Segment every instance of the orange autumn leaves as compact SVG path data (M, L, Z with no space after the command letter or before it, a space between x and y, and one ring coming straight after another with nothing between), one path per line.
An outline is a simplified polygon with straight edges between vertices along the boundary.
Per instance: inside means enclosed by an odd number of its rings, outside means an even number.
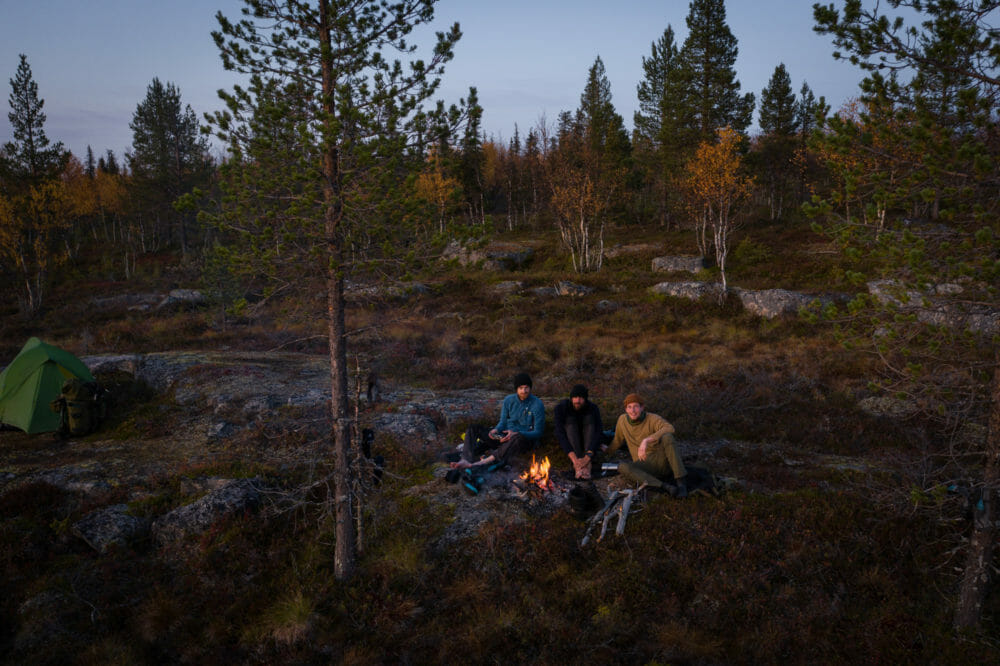
M739 219L740 206L751 196L755 180L744 173L739 147L741 135L730 127L718 129L716 142L704 142L698 146L694 156L687 164L685 176L681 179L680 186L686 206L695 223L700 250L707 255L710 249L714 249L716 262L721 274L723 292L726 288L725 264L729 245L729 237Z

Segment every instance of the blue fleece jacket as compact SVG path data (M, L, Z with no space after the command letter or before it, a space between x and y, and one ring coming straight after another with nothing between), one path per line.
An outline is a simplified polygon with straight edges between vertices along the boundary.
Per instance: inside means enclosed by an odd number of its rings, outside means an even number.
M525 400L521 401L516 393L507 396L502 403L500 419L495 429L502 433L508 430L521 433L530 439L537 443L540 439L544 429L545 419L545 412L543 404L539 398L532 394Z

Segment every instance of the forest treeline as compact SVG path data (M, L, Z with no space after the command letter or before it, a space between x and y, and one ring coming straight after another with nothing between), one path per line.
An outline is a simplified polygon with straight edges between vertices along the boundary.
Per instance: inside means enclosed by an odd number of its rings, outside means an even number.
M382 181L380 196L346 202L359 210L349 241L353 257L385 260L388 247L420 252L443 239L527 229L558 228L575 271L600 270L605 227L655 224L663 228L692 228L700 250L725 268L726 232L737 221L759 217L775 220L798 217L803 203L824 202L842 219L882 228L890 212L916 219L934 219L960 183L945 182L945 170L914 158L928 141L953 142L972 124L962 118L963 91L978 84L973 77L919 72L921 86L901 84L893 71L884 79L879 70L858 97L834 114L804 81L796 93L787 66L779 62L761 94L741 91L735 68L738 49L720 0L691 2L686 40L679 45L669 24L640 64L643 72L631 135L617 110L600 56L587 71L578 108L514 133L507 143L482 135L482 110L473 89L457 115L429 112ZM141 255L171 250L189 259L211 259L213 246L229 244L218 222L240 184L234 165L273 160L251 155L237 139L279 131L264 112L264 100L283 95L286 115L295 112L294 92L275 79L262 84L254 103L262 112L234 120L224 157L213 158L207 136L176 85L154 79L132 116L132 149L120 157L110 152L74 156L45 136L43 103L24 55L11 82L10 106L14 140L3 147L0 177L0 268L24 313L31 315L42 309L49 281L66 265L114 280L129 280ZM239 204L242 223L269 237L288 227L259 202ZM320 155L302 143L294 159L320 163ZM916 131L932 119L938 124L939 137L916 136ZM973 52L943 55L942 45L933 71L947 72L939 58L972 58ZM287 155L268 165L273 169L291 168ZM294 152L300 139L289 135L286 146ZM759 132L747 134L756 112Z

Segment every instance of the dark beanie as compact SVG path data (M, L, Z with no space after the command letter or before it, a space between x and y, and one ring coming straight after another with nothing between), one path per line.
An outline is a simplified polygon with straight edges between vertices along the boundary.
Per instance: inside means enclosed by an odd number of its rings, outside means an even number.
M589 396L587 387L581 384L575 384L572 388L569 394L570 398L577 397L581 397L587 400Z
M532 381L530 376L526 373L521 372L515 375L513 379L514 383L514 390L523 385L532 386Z

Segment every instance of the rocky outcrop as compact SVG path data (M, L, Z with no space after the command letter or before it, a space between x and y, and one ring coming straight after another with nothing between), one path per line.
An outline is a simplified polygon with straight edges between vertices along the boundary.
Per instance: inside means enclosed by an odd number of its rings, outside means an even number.
M113 547L127 547L148 534L149 524L147 520L129 514L127 504L117 504L88 514L71 526L71 532L84 541L97 552L103 554Z
M555 289L558 296L582 296L595 292L594 288L584 285L582 285L568 281L561 281L557 283Z
M415 455L422 455L434 447L438 437L437 427L432 419L424 415L416 414L384 413L376 416L372 421L372 428L378 433L387 434L402 446Z
M492 271L508 271L523 268L530 262L534 255L534 249L528 246L514 243L494 242L480 248L469 247L457 241L451 241L441 254L441 259L445 261L455 260L463 267L467 266L480 265L483 270Z
M650 293L665 295L693 300L698 300L707 297L719 298L722 293L720 285L716 283L700 282L696 281L694 282L661 282L649 288Z
M698 256L663 256L652 259L652 272L684 272L697 273L705 268L705 264L704 257Z
M736 288L731 291L738 296L742 303L745 310L757 316L771 319L782 316L797 316L800 310L817 302L824 304L832 301L831 297L811 295L782 289L748 290Z
M154 308L158 312L162 312L169 309L179 310L197 307L206 304L207 300L201 291L193 289L175 289L170 291L166 297Z
M980 306L945 300L950 296L960 295L964 290L961 285L950 283L929 286L925 291L908 288L894 280L879 280L867 283L869 292L879 303L914 313L919 321L927 324L945 327L954 330L964 330L983 335L994 335L1000 332L1000 312Z
M196 501L173 510L155 520L151 530L153 540L159 547L168 547L181 543L190 535L202 533L213 524L224 518L256 510L259 506L261 497L255 481L251 479L240 479L229 483Z
M350 302L375 301L381 299L387 299L405 302L416 296L428 294L430 290L425 284L418 282L401 282L385 285L361 282L350 281L345 283L345 299Z
M605 258L612 259L622 256L658 252L663 249L661 244L651 243L640 243L636 244L622 244L613 246L604 250L603 255Z
M509 295L517 293L523 290L524 286L524 283L520 281L503 281L490 287L492 292L498 295Z

